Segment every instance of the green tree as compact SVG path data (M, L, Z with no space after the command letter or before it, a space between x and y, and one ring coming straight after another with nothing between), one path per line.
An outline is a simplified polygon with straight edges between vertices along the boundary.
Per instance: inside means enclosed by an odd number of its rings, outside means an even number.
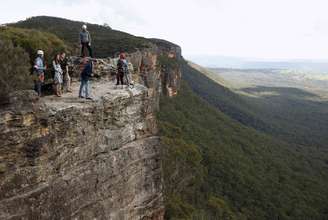
M12 41L13 45L21 47L29 54L30 60L32 63L36 56L36 51L39 49L43 50L45 53L46 62L50 63L51 61L58 52L65 51L70 51L70 48L60 39L56 35L45 32L20 28L8 27L0 29L0 38Z
M17 90L31 88L32 84L31 78L29 74L30 65L29 58L28 54L24 50L24 49L18 46L16 48L10 41L6 40L0 39L0 89L1 87L0 94L0 104L7 102L9 93Z

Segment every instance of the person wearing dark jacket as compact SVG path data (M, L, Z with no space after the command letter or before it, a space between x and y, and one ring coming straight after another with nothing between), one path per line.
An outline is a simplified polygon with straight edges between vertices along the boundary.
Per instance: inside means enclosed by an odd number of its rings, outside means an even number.
M119 59L117 63L117 76L116 74L117 81L116 86L117 86L121 83L123 89L123 79L125 75L128 71L128 67L125 54L123 53L121 53Z
M67 92L72 92L71 85L71 78L69 74L68 61L67 56L66 58L66 54L65 52L61 52L60 57L60 65L63 72L63 77L65 85L65 88Z
M93 66L92 61L86 58L84 58L83 62L84 66L82 71L81 74L81 83L79 91L79 98L93 99L90 97L89 84L89 80L92 75L93 70Z
M91 46L91 36L88 30L86 25L83 25L82 28L82 30L79 35L79 39L81 44L81 56L83 57L87 56L85 54L85 48L87 48L89 53L89 56L92 57L93 57Z

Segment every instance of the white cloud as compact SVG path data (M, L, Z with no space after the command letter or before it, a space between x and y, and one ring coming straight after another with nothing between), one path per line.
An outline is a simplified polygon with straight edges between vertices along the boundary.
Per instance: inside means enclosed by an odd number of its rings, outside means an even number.
M53 1L47 0L36 0L24 1L13 0L1 2L0 23L15 21L36 15L48 15L99 23L107 23L114 28L142 36L163 38L177 43L183 47L184 54L218 54L222 55L267 58L328 58L328 16L326 12L328 4L327 0L211 0L156 0L127 0L123 1L111 0L57 0Z

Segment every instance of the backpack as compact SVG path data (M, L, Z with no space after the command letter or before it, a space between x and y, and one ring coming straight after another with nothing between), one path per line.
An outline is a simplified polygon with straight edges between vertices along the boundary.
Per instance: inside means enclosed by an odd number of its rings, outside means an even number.
M118 73L123 73L125 72L124 68L125 70L124 65L125 65L123 61L120 59L119 58L117 65L117 69Z

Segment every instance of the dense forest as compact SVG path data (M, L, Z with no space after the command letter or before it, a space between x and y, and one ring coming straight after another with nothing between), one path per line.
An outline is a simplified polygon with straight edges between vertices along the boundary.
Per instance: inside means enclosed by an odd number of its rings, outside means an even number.
M292 143L300 145L325 148L328 144L328 111L328 103L324 101L315 101L316 95L296 88L265 87L249 88L247 93L258 92L273 92L278 95L270 96L256 97L241 95L233 92L229 89L213 81L200 72L187 65L183 65L184 72L183 76L195 93L204 99L213 106L220 110L232 118L246 125L280 138Z
M246 126L229 116L209 102L202 98L192 90L193 83L202 83L198 80L203 80L201 73L185 65L183 69L184 83L178 96L172 99L166 98L162 99L159 116L163 146L165 181L168 211L166 219L328 219L328 191L326 184L328 180L326 155L320 155L319 151L309 155L308 149L292 144ZM222 92L229 93L228 89L219 86ZM231 102L242 97L236 96ZM227 101L228 95L222 102ZM242 105L241 100L237 105Z

